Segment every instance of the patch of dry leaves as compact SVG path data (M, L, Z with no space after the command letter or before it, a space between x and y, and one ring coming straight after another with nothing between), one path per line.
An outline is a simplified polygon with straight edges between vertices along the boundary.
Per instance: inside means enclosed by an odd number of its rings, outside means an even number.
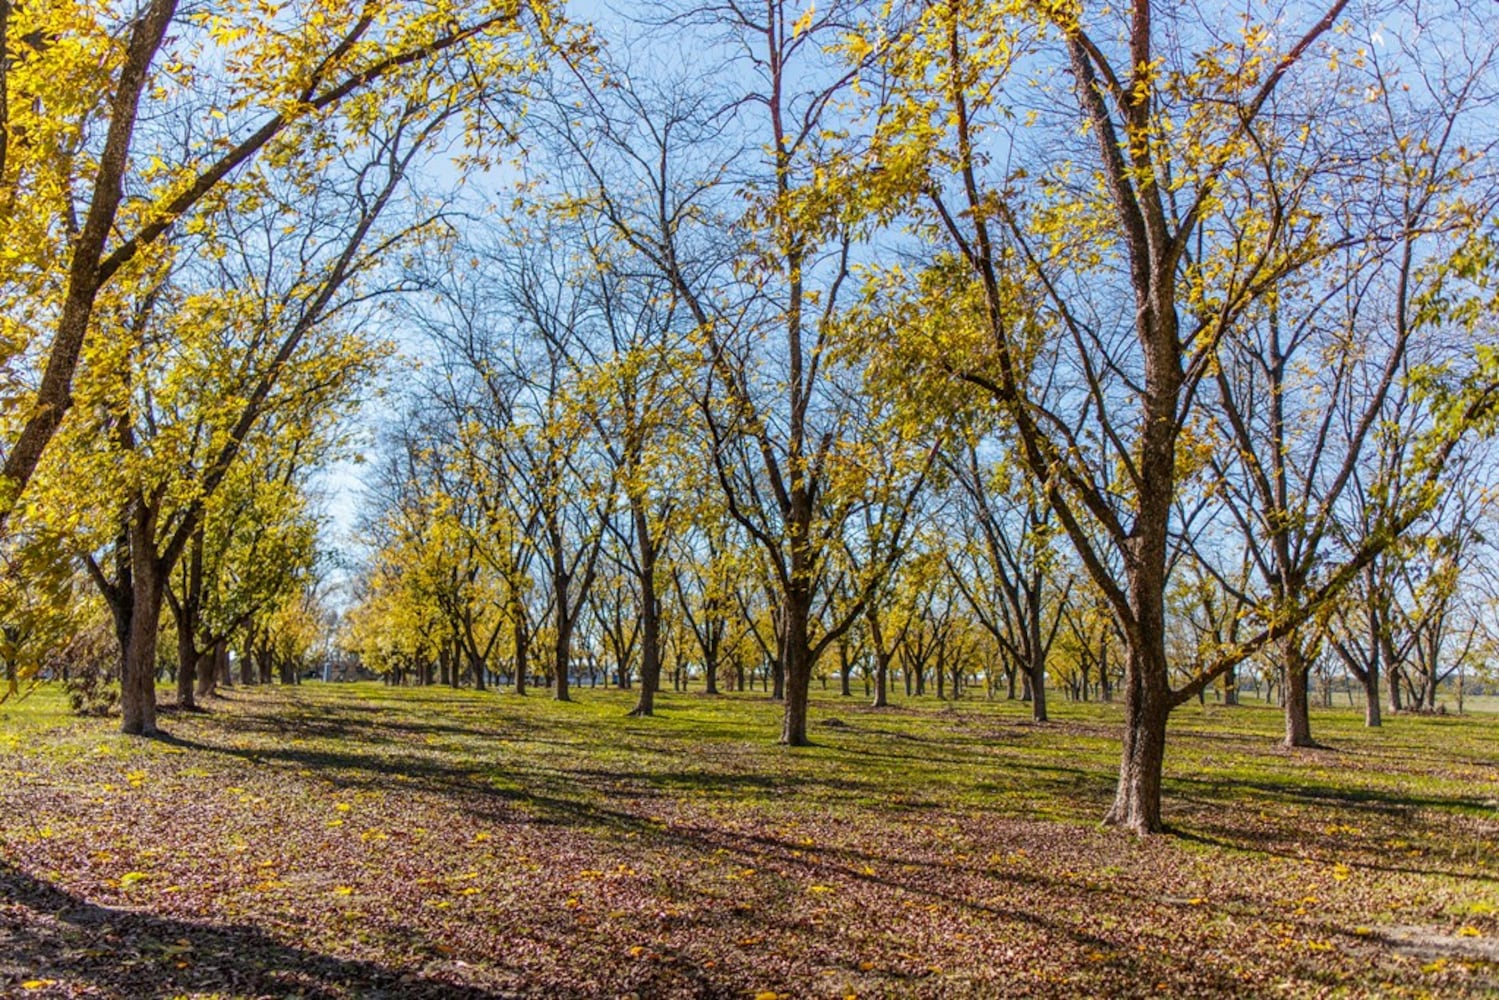
M905 748L899 717L854 713L816 750L791 756L748 731L742 741L650 737L651 721L629 723L639 745L620 751L618 734L593 743L544 713L508 714L503 702L409 703L277 690L234 693L209 715L171 717L171 741L145 743L109 734L106 723L82 723L0 769L0 993L42 997L532 997L1481 996L1499 989L1495 821L1421 796L1359 795L1358 770L1382 762L1348 754L1283 762L1310 772L1342 769L1352 783L1345 798L1176 774L1170 807L1176 835L1138 841L1092 824L1108 785L1084 776L1056 815L1035 815L1024 798L975 790L975 782L902 781L900 760L880 760L881 747ZM1038 736L984 715L950 719L950 750L935 736L915 754L951 753L960 777L993 766L1023 785L1030 744L1110 739L1106 725L1063 723ZM1182 753L1226 760L1276 752L1252 739L1185 733Z

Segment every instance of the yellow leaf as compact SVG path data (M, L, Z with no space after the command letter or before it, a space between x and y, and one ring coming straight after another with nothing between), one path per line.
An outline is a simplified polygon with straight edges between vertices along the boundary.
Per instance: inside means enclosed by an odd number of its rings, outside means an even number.
M792 37L796 38L811 27L813 19L815 15L815 4L811 4L808 8L796 22L793 27Z

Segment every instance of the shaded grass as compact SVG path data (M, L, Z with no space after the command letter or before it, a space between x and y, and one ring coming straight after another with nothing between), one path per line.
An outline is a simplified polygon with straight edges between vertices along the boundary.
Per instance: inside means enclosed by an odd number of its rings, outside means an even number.
M28 735L9 744L0 789L0 881L12 898L0 928L0 992L28 980L60 995L171 996L203 989L235 996L497 995L786 996L1485 995L1498 986L1491 950L1499 931L1499 719L1398 717L1372 732L1351 712L1317 712L1313 727L1324 749L1279 749L1280 714L1266 707L1185 706L1173 720L1165 804L1173 836L1140 842L1099 827L1117 768L1119 712L1113 705L1056 705L1056 722L1035 726L1020 705L916 699L884 711L816 692L809 749L774 746L780 708L758 696L664 695L657 719L628 719L629 693L581 690L572 705L502 693L312 685L300 689L232 690L209 715L171 717L169 738L146 743L113 734L113 723L72 721L0 707L0 724ZM189 943L142 951L124 942L100 949L93 926L139 922L145 938ZM224 979L222 955L252 953L245 980Z

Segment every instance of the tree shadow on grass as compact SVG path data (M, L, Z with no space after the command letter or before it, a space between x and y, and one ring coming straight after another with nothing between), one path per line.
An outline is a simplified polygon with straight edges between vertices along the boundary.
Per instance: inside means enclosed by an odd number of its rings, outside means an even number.
M345 998L453 998L457 1000L493 1000L507 996L363 961L342 959L284 943L253 927L192 922L90 903L0 860L0 995L16 995L24 982L32 982L26 996L102 995L135 998L163 998L199 993L337 1000Z

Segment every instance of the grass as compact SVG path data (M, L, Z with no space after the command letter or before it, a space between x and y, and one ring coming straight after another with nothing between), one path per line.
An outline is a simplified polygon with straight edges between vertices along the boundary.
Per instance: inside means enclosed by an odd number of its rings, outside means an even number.
M67 695L60 684L26 684L0 703L0 752L10 754L22 748L36 734L66 726L72 721Z
M1270 707L1185 706L1174 718L1165 789L1170 835L1138 841L1100 826L1117 766L1119 718L1116 706L1056 704L1054 723L1033 725L1018 704L916 700L882 712L818 691L811 716L815 748L776 747L780 708L758 696L666 695L657 719L627 719L628 693L581 691L575 704L496 693L310 685L297 689L234 689L206 715L166 715L170 739L144 742L115 734L112 720L69 720L54 690L0 708L0 993L42 996L572 997L1193 996L1481 996L1499 989L1499 717L1397 717L1371 732L1349 711L1316 712L1313 729L1325 749L1279 749L1280 715Z

